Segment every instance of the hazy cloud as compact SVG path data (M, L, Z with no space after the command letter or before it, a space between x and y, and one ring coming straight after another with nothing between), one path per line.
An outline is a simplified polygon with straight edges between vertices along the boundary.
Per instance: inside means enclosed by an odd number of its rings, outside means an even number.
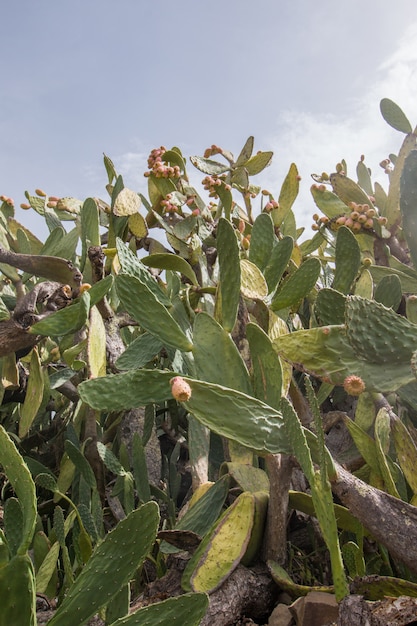
M310 228L311 216L315 209L309 190L312 183L310 174L334 171L336 163L344 158L348 165L348 175L355 179L356 163L364 153L366 165L372 169L373 179L386 186L386 176L379 166L380 161L392 152L397 153L403 140L403 135L389 127L383 119L379 110L379 102L384 97L394 100L404 111L413 126L417 124L417 49L415 45L417 34L417 21L409 27L394 53L382 61L377 71L374 82L362 93L351 97L350 115L333 113L315 115L305 111L281 111L278 122L278 130L271 141L275 155L273 165L265 174L272 191L278 195L281 184L291 162L295 162L303 178L299 197L294 208L298 224Z

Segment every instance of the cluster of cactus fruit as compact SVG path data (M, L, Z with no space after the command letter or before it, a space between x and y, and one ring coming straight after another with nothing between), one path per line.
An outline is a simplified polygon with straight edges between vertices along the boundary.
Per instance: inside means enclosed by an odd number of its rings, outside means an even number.
M396 104L384 99L380 108L387 122L407 135L391 172L388 192L374 184L362 157L357 167L358 182L348 177L345 162L330 176L322 174L311 189L313 200L323 215L314 214L314 237L301 241L293 208L301 179L293 163L276 198L251 180L270 164L272 152L253 153L253 137L248 138L238 157L214 144L191 162L204 176L203 187L211 199L206 202L188 180L185 160L178 147L153 149L148 159L148 197L127 189L110 158L104 157L110 201L52 197L39 189L24 203L45 217L50 234L44 245L16 220L11 200L3 195L0 213L0 331L22 333L29 346L28 355L4 354L1 358L4 428L0 426L0 463L7 481L3 488L5 527L0 533L0 626L19 616L21 623L35 624L35 591L58 598L58 608L49 625L82 624L97 612L105 613L107 625L168 624L174 617L189 625L198 624L206 611L209 598L237 568L275 551L265 538L268 512L274 509L277 487L268 474L276 455L294 455L307 478L310 494L294 492L289 497L294 508L316 516L330 556L335 594L340 601L349 591L348 580L369 570L363 548L365 528L346 509L333 503L331 484L338 471L325 444L322 420L323 406L349 405L356 419L344 420L364 463L361 476L392 495L414 503L417 493L413 470L417 461L417 449L411 429L373 405L385 395L409 422L417 417L416 345L417 341L417 136ZM167 554L186 548L192 553L182 578L184 595L129 613L129 592L148 557L165 564ZM153 427L178 438L167 464L162 488L149 484L145 451ZM185 513L176 520L181 477L175 464L185 437L194 491ZM60 422L58 466L46 465L56 454L44 455L31 447L30 435ZM129 410L145 406L144 434L134 436L130 448L121 442L117 424ZM68 303L54 309L44 300L30 301L44 279L67 285ZM116 499L122 512L114 529L106 535L101 500L108 495L110 509ZM8 396L19 385L19 357L30 374L25 401ZM281 585L292 585L279 563L269 562L272 577ZM307 429L299 414L301 395L305 395L314 424ZM18 296L32 305L30 324L20 324ZM37 514L36 489L39 497L54 493L43 519ZM168 511L161 535L158 499ZM95 462L88 454L89 441L102 438L97 444ZM104 469L115 479L100 493ZM372 572L387 573L382 556ZM254 200L260 195L262 208L255 218ZM65 231L62 222L74 222L73 230Z
M351 201L346 208L351 211L339 216L331 219L326 216L313 215L314 224L312 226L313 231L318 231L324 226L334 231L342 226L346 226L355 233L359 233L364 230L369 231L374 230L375 220L377 224L386 226L387 221L386 217L377 215L377 211L368 204L361 204ZM318 192L322 192L326 190L325 185L316 185L314 189Z

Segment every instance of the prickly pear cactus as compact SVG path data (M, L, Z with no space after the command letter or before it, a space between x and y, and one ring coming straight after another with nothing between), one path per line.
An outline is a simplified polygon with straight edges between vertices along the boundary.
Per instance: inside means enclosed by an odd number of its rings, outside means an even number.
M50 621L48 626L66 626L70 621L74 626L82 624L95 614L100 608L108 604L122 586L128 583L143 562L155 541L159 520L158 505L154 502L149 502L131 513L115 527L97 547L77 578L55 615Z
M173 597L168 599L137 610L130 615L122 618L113 623L113 626L170 626L177 621L183 626L198 626L205 614L208 606L208 596L204 593L188 593L177 597Z
M403 172L401 178L400 206L403 224L403 230L408 246L411 258L413 262L414 268L417 268L417 179L417 150L412 150L405 160Z
M14 489L18 497L13 508L21 519L21 525L15 541L11 540L8 550L10 554L10 547L14 545L14 555L9 562L5 558L0 566L0 622L1 626L13 623L14 621L34 626L36 622L35 576L32 562L27 553L30 544L34 533L36 517L36 499L35 486L28 468L11 439L1 425L0 428L0 460L3 470ZM15 529L12 518L8 524L13 533ZM7 542L7 528L5 538Z
M0 599L1 603L0 620L0 626L10 626L10 624L24 624L28 626L36 626L36 604L35 581L35 575L31 558L26 554L14 556L6 565L0 567Z
M246 553L251 537L255 516L255 498L253 494L244 491L226 511L216 524L211 533L207 535L190 560L183 574L182 585L184 589L205 592L211 592L218 588L242 560ZM257 536L258 546L261 534L257 525ZM251 557L253 551L251 546Z

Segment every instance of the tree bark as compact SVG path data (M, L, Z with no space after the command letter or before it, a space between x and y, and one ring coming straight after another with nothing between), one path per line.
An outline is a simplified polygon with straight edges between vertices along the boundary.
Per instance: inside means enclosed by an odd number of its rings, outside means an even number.
M266 623L276 603L279 592L278 588L272 579L264 564L260 564L250 568L239 565L217 590L209 595L209 606L205 616L201 622L200 626L231 626L243 616L254 619L258 623ZM142 605L149 604L149 600L159 601L165 597L177 596L182 594L181 581L182 573L188 561L181 555L170 558L170 568L165 576L150 584L145 594L141 599L132 606L132 611Z
M288 511L289 492L293 465L292 457L288 455L280 454L276 455L268 455L265 459L270 482L270 493L263 547L263 561L273 560L283 566L287 559L287 533Z
M386 547L394 558L404 563L413 573L417 573L417 508L376 488L372 487L351 474L340 465L336 464L337 470L337 477L332 483L332 489L341 501L372 535L374 539Z

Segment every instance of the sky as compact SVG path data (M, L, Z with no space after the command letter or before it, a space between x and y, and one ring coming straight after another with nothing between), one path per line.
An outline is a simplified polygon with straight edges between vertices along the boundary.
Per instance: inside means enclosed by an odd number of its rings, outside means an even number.
M311 216L316 210L310 194L311 174L334 171L336 163L345 158L351 178L361 154L379 182L386 186L386 177L378 163L399 149L403 136L388 126L379 113L379 101L385 96L400 104L414 128L417 123L417 14L415 0L398 0L390 4L374 0L350 0L341 4L328 0L184 0L151 2L142 0L17 0L3 4L0 46L1 95L0 102L0 193L14 198L16 206L25 201L24 192L42 188L50 195L84 198L95 195L107 200L103 152L110 157L129 188L146 193L145 165L151 148L179 146L185 156L200 155L214 142L237 155L249 135L255 136L255 150L271 150L275 153L271 166L252 180L277 196L290 164L295 162L302 178L300 195L294 206L297 222L310 235ZM16 210L17 219L43 239L47 233L42 219L33 212ZM201 180L196 171L194 182Z

